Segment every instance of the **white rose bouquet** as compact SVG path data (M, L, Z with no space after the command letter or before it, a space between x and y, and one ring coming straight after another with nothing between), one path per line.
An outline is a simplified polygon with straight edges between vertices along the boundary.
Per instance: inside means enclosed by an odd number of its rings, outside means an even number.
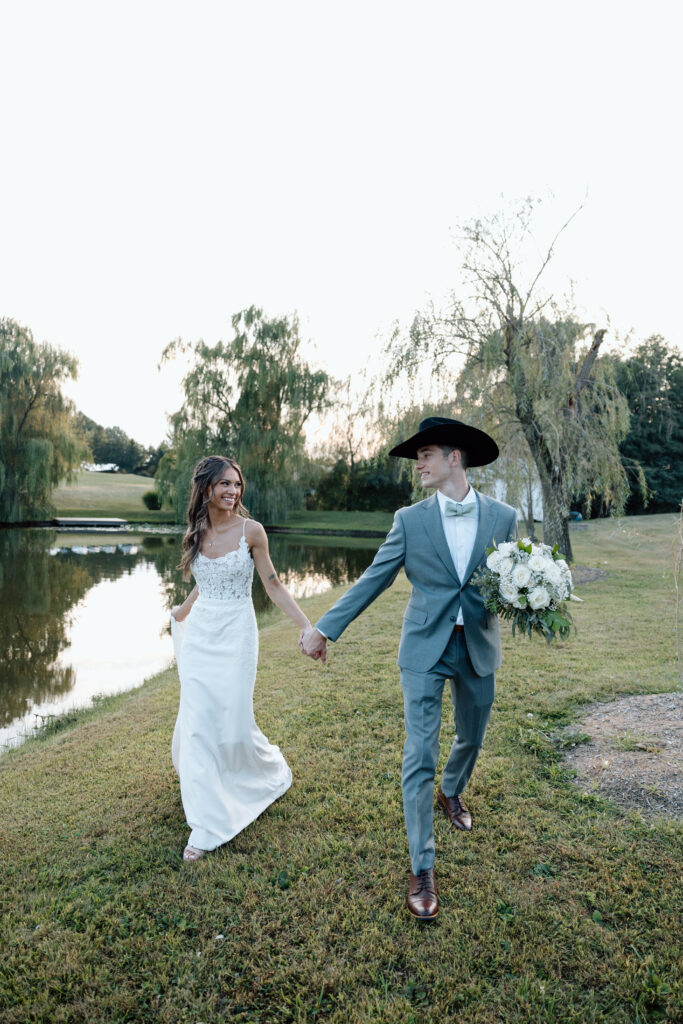
M513 636L517 628L531 636L533 632L543 635L548 643L557 637L564 639L570 635L572 618L566 606L565 601L581 601L573 595L573 583L568 565L557 545L533 544L527 537L517 541L507 542L487 549L486 567L479 571L473 581L482 594L486 610L512 621Z

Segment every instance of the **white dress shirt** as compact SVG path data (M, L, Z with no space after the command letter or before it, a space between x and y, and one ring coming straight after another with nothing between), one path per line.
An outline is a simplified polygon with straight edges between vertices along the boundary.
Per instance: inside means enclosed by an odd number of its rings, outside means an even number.
M437 489L437 494L445 536L456 571L460 580L463 581L471 557L477 532L479 512L475 493L471 485L461 504L466 505L474 501L477 513L463 516L445 516L445 510L446 502L453 501ZM463 625L462 608L459 609L456 625Z

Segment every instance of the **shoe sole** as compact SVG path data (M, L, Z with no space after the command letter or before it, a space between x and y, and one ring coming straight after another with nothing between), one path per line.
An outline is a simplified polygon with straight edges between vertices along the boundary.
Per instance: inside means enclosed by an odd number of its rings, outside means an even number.
M408 905L407 906L408 912L414 920L421 921L429 921L433 920L437 917L439 912L438 910L432 915L421 915L414 913Z

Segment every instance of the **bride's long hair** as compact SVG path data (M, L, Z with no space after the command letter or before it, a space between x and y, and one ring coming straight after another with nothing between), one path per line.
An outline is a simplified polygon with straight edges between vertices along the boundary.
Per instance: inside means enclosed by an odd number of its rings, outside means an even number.
M203 535L210 525L208 514L208 504L213 495L213 487L223 475L227 468L233 469L238 475L240 483L240 491L234 511L244 518L248 518L248 511L242 502L245 490L245 481L241 470L236 461L228 457L212 455L204 458L198 463L193 472L191 493L188 505L188 527L181 543L181 560L177 568L182 570L183 580L190 580L190 566L199 552Z

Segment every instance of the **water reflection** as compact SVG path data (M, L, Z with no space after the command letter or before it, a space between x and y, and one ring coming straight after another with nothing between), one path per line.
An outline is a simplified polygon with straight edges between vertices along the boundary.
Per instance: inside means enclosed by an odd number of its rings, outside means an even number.
M36 725L37 717L58 714L72 707L88 705L96 694L117 692L137 685L170 662L172 654L168 625L169 608L183 601L193 584L184 582L176 568L179 560L180 535L59 533L48 530L0 530L0 747L16 742ZM270 536L271 555L281 578L296 597L304 597L357 578L371 561L379 541L339 538L306 538L278 535ZM257 614L272 607L258 578L253 588Z
M44 533L36 531L1 531L0 539L0 726L4 726L25 712L27 705L38 704L50 697L66 693L73 687L75 680L73 668L58 664L58 656L68 642L68 630L71 623L70 612L91 586L91 577L84 563L72 559L60 560L51 556Z

